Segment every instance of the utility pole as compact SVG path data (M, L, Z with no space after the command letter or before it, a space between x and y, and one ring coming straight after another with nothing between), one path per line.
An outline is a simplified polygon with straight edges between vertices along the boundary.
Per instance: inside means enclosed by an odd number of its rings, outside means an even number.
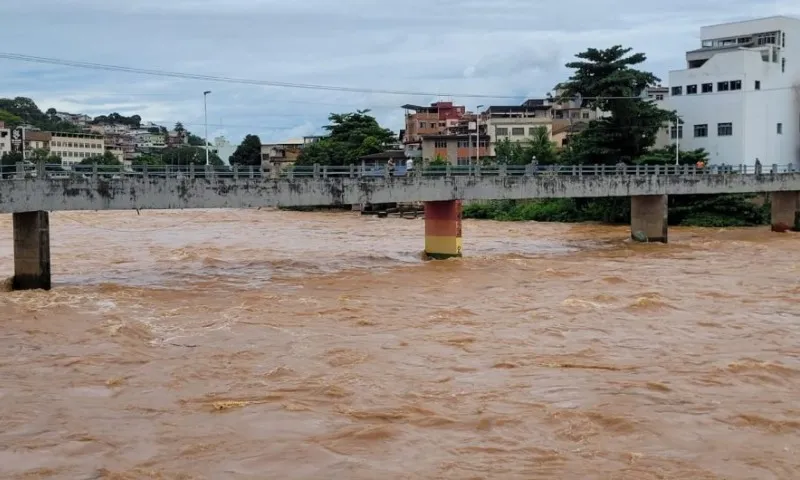
M205 134L204 144L205 149L206 165L209 165L209 155L208 132L208 128L207 105L207 97L212 91L203 91L204 103L204 112Z
M477 105L476 110L476 165L479 165L480 155L480 109L484 107L484 105Z
M675 124L675 134L676 138L675 147L676 151L675 152L675 165L679 165L679 154L680 136L681 130L680 132L679 125L680 117L676 115Z

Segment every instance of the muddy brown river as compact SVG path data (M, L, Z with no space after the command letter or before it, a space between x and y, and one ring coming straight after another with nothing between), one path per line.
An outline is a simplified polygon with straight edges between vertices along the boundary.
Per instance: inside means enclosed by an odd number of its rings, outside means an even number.
M422 262L423 220L365 218L351 213L306 213L247 210L51 213L53 291L0 292L0 479L137 479L798 479L800 468L800 236L757 229L671 229L669 245L631 245L627 227L464 221L464 259L439 262ZM11 216L0 216L0 277L9 277L13 271Z

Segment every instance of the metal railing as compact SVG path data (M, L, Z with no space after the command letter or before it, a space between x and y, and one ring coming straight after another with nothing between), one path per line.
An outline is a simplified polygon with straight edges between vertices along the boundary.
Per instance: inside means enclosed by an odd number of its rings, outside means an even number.
M759 172L754 165L714 165L698 168L694 165L480 165L461 165L427 166L407 172L403 166L390 171L383 167L367 168L359 165L333 166L320 165L294 166L283 169L269 169L251 166L162 166L72 165L20 163L0 166L0 178L7 180L44 177L53 180L76 178L98 178L114 180L126 177L187 178L282 179L305 178L323 179L338 178L444 177L467 176L476 177L575 176L619 175L624 176L679 175L687 176L702 175L741 175L798 173L798 168L791 164L762 166Z

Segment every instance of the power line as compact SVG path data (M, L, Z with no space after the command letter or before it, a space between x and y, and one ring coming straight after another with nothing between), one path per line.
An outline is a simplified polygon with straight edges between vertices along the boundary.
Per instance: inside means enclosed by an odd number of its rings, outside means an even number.
M0 52L0 58L25 62L58 65L79 68L140 74L145 75L217 82L284 88L288 88L356 93L438 97L444 96L470 98L503 99L517 99L521 97L504 95L468 94L393 90L373 89L287 82L283 82L264 80L242 79L238 78L174 72L162 70L144 69L97 63L73 61L68 60Z

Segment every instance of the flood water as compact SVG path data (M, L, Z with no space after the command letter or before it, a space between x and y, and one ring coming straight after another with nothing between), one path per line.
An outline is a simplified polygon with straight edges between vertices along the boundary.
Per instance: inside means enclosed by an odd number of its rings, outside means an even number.
M797 479L800 470L800 236L757 229L671 229L669 245L631 245L626 227L464 221L464 259L439 262L422 262L423 220L365 218L351 213L307 213L247 210L51 213L51 235L54 289L49 292L0 292L0 478L131 479ZM11 219L0 215L0 278L13 272Z

